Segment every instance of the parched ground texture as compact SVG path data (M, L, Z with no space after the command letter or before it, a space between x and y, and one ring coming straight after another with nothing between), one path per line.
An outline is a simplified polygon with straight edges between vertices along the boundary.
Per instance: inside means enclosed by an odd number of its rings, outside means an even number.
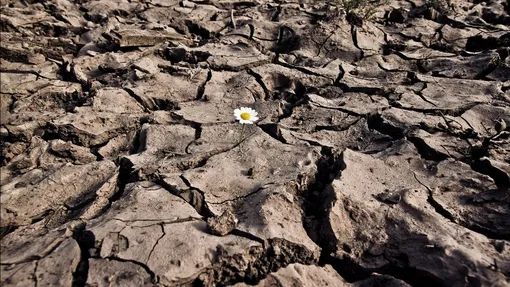
M1 104L1 286L474 286L510 286L510 6L508 1L402 0L379 5L370 21L339 8L335 2L300 0L211 1L205 0L75 0L21 1L1 0L0 90ZM245 128L242 142L241 125L235 122L233 110L245 106L257 109L261 120Z

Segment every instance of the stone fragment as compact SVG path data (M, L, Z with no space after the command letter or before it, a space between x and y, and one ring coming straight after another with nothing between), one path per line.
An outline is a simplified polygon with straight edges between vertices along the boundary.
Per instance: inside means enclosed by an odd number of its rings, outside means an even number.
M211 234L220 236L224 236L231 232L235 228L238 221L235 215L231 211L227 210L222 214L216 217L211 217L207 219L207 227Z
M382 202L390 204L398 204L401 200L402 198L400 194L395 192L387 191L386 192L380 193L376 195L376 198Z

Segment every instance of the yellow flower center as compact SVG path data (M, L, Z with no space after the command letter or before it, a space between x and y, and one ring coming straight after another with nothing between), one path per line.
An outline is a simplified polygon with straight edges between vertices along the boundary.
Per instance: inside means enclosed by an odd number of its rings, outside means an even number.
M251 117L250 113L246 112L242 112L244 113L241 113L240 118L241 116L241 119L245 120L249 120Z

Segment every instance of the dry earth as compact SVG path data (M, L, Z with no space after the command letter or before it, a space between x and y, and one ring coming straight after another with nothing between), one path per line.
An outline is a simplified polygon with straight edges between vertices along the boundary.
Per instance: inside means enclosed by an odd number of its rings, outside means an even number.
M296 0L217 1L199 0L47 0L1 0L1 201L1 286L506 286L510 286L510 56L510 2L396 0L378 7L373 21L364 21L324 1ZM246 105L257 110L262 119L246 128L244 141L238 143L241 127L233 117L233 109Z

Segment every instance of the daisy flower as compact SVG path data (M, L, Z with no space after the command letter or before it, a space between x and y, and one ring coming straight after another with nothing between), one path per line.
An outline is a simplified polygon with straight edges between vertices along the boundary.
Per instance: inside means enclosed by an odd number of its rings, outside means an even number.
M254 109L246 107L242 107L238 109L235 109L234 114L237 120L242 124L252 124L259 119L257 116L258 114Z

